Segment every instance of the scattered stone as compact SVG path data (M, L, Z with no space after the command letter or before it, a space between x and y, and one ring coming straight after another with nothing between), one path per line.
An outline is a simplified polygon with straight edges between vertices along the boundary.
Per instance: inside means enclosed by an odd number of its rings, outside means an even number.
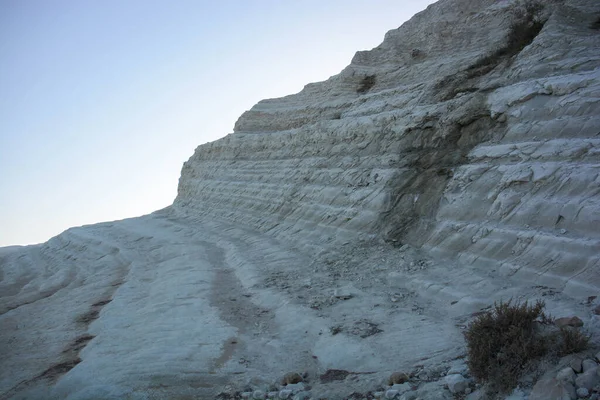
M253 395L253 393L251 392L245 392L241 393L241 395L242 399L248 399L252 397Z
M292 396L293 392L292 390L288 389L284 389L279 392L279 398L282 399L288 399Z
M530 393L529 400L571 400L576 398L576 391L572 384L553 378L545 378L547 379L542 379L537 382Z
M598 368L598 366L596 362L590 359L587 359L582 362L583 373L587 372L589 370Z
M433 366L428 371L429 376L433 378L438 377L443 377L447 375L446 370L447 370L447 366ZM466 376L467 371L465 369L463 376Z
M381 399L385 394L385 392L374 392L373 395L375 399Z
M584 324L582 320L578 317L576 316L572 316L574 317L565 317L559 318L555 320L555 325L559 327L564 327L568 326L573 327L582 327Z
M271 391L267 393L267 398L271 399L272 397L273 399L278 397L278 392L276 391Z
M570 367L566 367L558 372L556 376L556 379L573 384L575 381L575 374L574 370Z
M445 376L445 382L447 385L449 390L454 394L458 393L462 393L468 386L468 381L460 374L453 374Z
M600 305L599 305L595 307L593 311L594 314L599 315L600 315Z
M597 373L597 368L593 369L590 369L581 374L577 375L575 382L577 387L579 388L583 387L589 390L593 389L596 385L600 384L600 377Z
M595 357L598 362L600 362L600 352L596 353Z
M391 389L394 390L398 391L399 394L402 394L411 390L413 389L409 383L404 383L402 384L396 384L392 385Z
M481 390L477 390L469 394L465 397L465 400L483 400L485 399L485 395L483 391Z
M583 371L582 366L582 359L580 358L573 358L569 364L573 371L577 373L581 373Z
M589 392L588 389L584 388L580 388L578 389L577 390L577 397L580 398L586 398L589 396Z
M419 397L418 396L417 392L407 392L400 397L399 400L415 400Z
M293 400L307 400L311 398L311 393L309 392L301 392L294 396Z
M281 381L282 386L283 385L294 384L302 382L303 380L302 376L299 373L295 372L290 372L286 374L285 374Z
M299 392L303 391L306 389L305 386L302 382L294 384L289 384L285 387L290 390L295 394Z
M454 395L450 393L451 392L444 387L443 381L436 381L427 383L421 386L416 393L419 394L416 398L425 400L450 400L454 398ZM416 392L407 392L410 393L414 393Z
M260 400L264 400L266 396L264 392L260 390L255 390L253 394L253 398L256 399Z
M401 384L405 383L409 380L409 376L406 373L402 372L395 372L390 375L390 376L388 380L388 385Z
M419 372L417 376L418 379L424 381L428 381L430 379L429 375L427 371L423 370L424 371Z
M390 389L391 390L387 390L385 396L386 399L393 399L400 393L396 390Z
M454 363L451 367L447 372L447 375L457 374L461 374L461 375L467 372L468 368L465 362L461 361L457 363Z
M334 297L338 298L339 299L346 300L352 298L353 296L348 289L343 288L339 288L334 290Z

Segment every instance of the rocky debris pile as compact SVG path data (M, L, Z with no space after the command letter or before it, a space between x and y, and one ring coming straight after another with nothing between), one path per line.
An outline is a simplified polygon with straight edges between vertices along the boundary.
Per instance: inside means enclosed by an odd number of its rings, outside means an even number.
M593 358L567 357L559 364L559 370L539 380L533 388L528 400L560 400L591 399L596 400L600 398L600 369L598 363L600 360L600 351Z
M292 383L285 383L286 379L284 378L281 385L273 385L263 388L258 388L246 387L244 391L225 392L219 393L216 398L219 400L236 400L240 399L259 400L271 399L308 400L313 398L310 385L305 382L303 382L304 378L300 378L301 380L294 379ZM291 375L300 377L300 375L296 373L290 373L285 376Z
M236 400L240 399L261 400L287 399L294 400L340 399L373 400L385 399L408 400L426 400L431 399L450 400L458 396L468 395L480 386L475 384L468 371L466 363L462 358L439 366L429 367L417 366L410 373L398 372L393 372L387 380L365 392L359 392L342 386L338 393L333 393L322 385L336 381L343 382L361 373L332 369L328 370L316 379L313 386L307 374L290 373L285 376L302 377L302 382L287 383L285 378L281 381L281 385L262 388L256 387L247 387L242 391L222 392L216 398L220 400Z
M354 400L383 400L387 399L404 400L451 400L455 399L474 400L484 400L490 398L484 387L474 381L463 358L442 365L426 368L417 366L411 373L393 372L385 384L362 393L349 389L344 393L337 393L337 397L331 397L331 392L319 390L319 384L338 380L342 381L356 373L340 370L328 370L316 380L314 387L309 382L308 376L295 373L286 374L294 377L293 383L287 383L283 378L281 386L271 386L267 388L254 388L248 387L244 390L231 393L220 393L216 398L220 400L246 399L251 400L274 400L278 399L301 400L317 400L335 398ZM510 394L495 398L507 400L570 400L583 399L596 400L600 399L600 351L594 356L573 355L562 358L555 369L538 379L532 389L518 387Z
M590 338L593 347L585 351L556 358L561 352L548 354L539 367L532 368L530 372L519 380L519 386L506 395L498 394L492 386L476 380L469 370L466 355L432 365L416 365L410 370L392 372L387 379L381 380L381 375L374 375L374 379L364 382L364 390L357 391L354 383L362 376L373 373L367 372L355 372L339 369L328 369L322 374L313 376L309 373L290 372L275 384L265 386L255 385L246 386L241 390L233 390L219 394L218 399L274 400L279 399L302 400L383 400L387 399L404 400L484 400L488 399L503 400L553 400L600 399L600 354L597 347L599 337L595 335L597 315L593 315L586 331L581 331L582 335ZM549 329L565 329L579 332L585 322L576 315L554 319ZM596 302L587 301L586 306L595 310Z

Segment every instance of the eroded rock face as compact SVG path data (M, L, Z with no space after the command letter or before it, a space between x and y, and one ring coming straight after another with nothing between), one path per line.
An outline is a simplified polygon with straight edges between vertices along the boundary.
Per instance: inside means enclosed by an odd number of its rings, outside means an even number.
M600 281L596 273L600 248L599 151L600 34L593 24L597 1L545 2L545 9L527 19L523 12L511 12L511 2L463 0L437 2L398 29L389 32L381 46L357 54L345 70L323 82L311 84L295 95L262 101L238 119L233 135L199 147L183 168L175 208L187 214L208 216L246 224L285 239L309 245L375 237L398 240L449 256L457 256L460 261L557 287L579 296L595 294ZM513 28L524 21L532 28L524 42L514 46Z
M498 299L550 297L560 315L579 315L588 327L591 305L569 299L598 295L600 239L600 112L600 32L594 24L600 11L597 0L553 1L524 19L512 13L513 1L442 0L390 33L378 48L357 54L348 68L326 81L309 85L297 95L262 101L239 118L232 135L199 147L182 169L177 200L171 207L143 217L71 229L41 245L0 250L0 398L87 399L110 398L234 398L233 393L272 393L289 390L279 386L282 371L307 372L305 389L317 397L346 398L353 392L378 391L393 371L407 371L425 363L429 369L410 375L411 389L402 398L452 398L443 380L431 382L435 365L464 355L463 329L470 318ZM344 371L346 380L319 381L325 371ZM525 41L513 40L519 22L523 29ZM387 246L375 238L407 246Z

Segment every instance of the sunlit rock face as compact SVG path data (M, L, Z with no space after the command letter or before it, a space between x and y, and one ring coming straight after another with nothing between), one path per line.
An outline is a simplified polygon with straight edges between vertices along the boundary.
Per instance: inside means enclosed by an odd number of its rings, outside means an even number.
M303 244L341 243L359 238L379 237L414 245L487 268L565 288L571 294L592 295L600 282L598 256L600 252L600 167L599 163L600 135L600 32L595 24L599 5L593 1L550 1L542 11L513 10L510 1L440 1L385 36L384 42L374 49L357 53L348 68L326 81L308 85L300 93L278 99L263 100L239 118L232 135L199 147L183 168L175 208L189 214L209 216L255 227L265 232Z
M581 299L597 295L600 286L600 4L596 0L544 1L544 8L522 8L507 0L442 0L387 34L381 46L357 54L346 69L326 81L307 85L299 94L262 101L238 119L233 134L199 147L183 168L174 205L143 217L70 229L42 245L0 249L0 399L214 399L220 391L271 390L286 372L308 372L314 396L340 400L355 392L375 390L395 371L410 371L415 365L438 366L465 355L463 329L472 316L499 299L543 299L555 317L578 315L588 327L600 324ZM353 372L350 380L325 382L315 379L329 369Z

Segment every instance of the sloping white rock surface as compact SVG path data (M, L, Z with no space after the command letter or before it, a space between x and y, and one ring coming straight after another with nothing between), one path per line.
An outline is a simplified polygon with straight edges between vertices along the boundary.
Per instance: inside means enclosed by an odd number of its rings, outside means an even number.
M307 85L300 94L262 101L239 118L233 135L199 147L183 169L175 207L193 215L203 215L251 226L278 237L308 244L339 243L373 235L419 246L485 268L499 268L506 274L563 288L575 296L594 295L600 282L600 195L600 32L592 26L599 10L597 1L550 2L539 18L546 21L538 35L523 49L499 55L515 17L511 11L511 2L461 0L437 2L396 30L390 31L381 45L370 51L357 53L349 67L325 82ZM374 86L361 92L365 78L373 76Z
M553 316L577 315L588 324L590 307L578 299L598 294L600 284L600 32L597 22L600 6L596 0L551 1L529 26L538 28L524 46L505 46L516 17L512 1L442 0L387 35L383 43L372 51L358 52L346 70L324 82L309 84L297 95L262 101L239 118L233 135L199 147L183 168L174 206L143 217L71 229L41 245L0 249L0 399L211 398L228 387L267 390L288 371L308 371L313 392L335 400L355 391L375 390L393 370L408 370L418 364L434 364L465 354L461 331L472 315L500 299L544 299ZM340 369L354 373L343 382L320 383L317 377L328 369Z

